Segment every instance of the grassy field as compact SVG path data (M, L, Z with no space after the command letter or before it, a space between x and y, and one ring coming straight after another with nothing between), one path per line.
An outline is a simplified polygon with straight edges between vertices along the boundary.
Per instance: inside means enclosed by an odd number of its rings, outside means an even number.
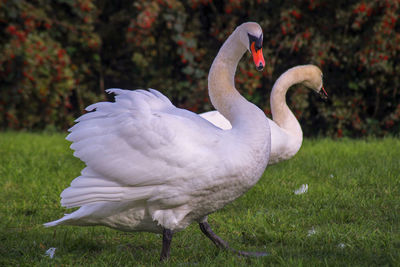
M388 138L359 141L351 140L332 141L327 139L306 140L300 152L292 160L268 167L264 175L257 185L242 197L222 210L210 216L209 221L215 232L237 249L268 252L269 256L261 258L242 258L217 249L200 231L195 224L175 235L172 242L171 259L164 265L179 266L241 266L245 265L320 266L400 266L400 139ZM84 164L73 157L68 142L64 140L65 134L0 133L0 266L140 266L159 265L159 256L162 236L148 233L126 233L102 227L69 227L43 228L42 223L59 218L67 211L59 206L59 194L79 173ZM303 184L308 184L308 192L297 195L293 192ZM56 248L54 258L46 257L45 252L52 247Z

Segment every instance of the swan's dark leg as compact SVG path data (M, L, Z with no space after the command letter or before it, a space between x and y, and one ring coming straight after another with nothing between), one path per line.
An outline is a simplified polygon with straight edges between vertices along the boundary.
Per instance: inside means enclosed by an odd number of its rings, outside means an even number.
M202 232L218 247L223 249L227 249L241 256L252 256L257 257L266 256L269 254L265 252L251 252L241 251L235 250L230 247L227 242L222 239L217 235L213 232L210 226L207 222L200 222L199 225Z
M229 249L229 246L227 242L222 239L217 235L213 232L208 222L201 222L199 224L201 231L218 247L224 249Z
M172 231L168 229L164 229L163 232L163 236L162 249L160 259L160 261L163 261L169 258L170 256L170 247L172 239L173 233Z

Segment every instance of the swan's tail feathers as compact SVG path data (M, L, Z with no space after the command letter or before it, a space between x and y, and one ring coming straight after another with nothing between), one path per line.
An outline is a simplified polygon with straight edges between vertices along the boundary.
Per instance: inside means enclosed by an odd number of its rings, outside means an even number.
M63 218L61 218L61 219L46 223L43 224L43 226L47 228L48 227L53 227L59 225L62 221Z
M104 214L101 212L111 212L101 204L95 204L91 205L84 206L73 212L69 214L65 214L64 217L54 221L43 224L46 227L51 227L61 225L66 225L85 226L96 225L97 218L101 218Z
M57 221L51 221L53 222L44 223L43 226L47 228L48 227L52 227L58 225Z
M74 212L70 214L65 214L65 216L57 220L50 222L44 223L43 226L46 227L53 227L55 226L69 224L68 222L74 219L76 219L76 216L74 214L77 212Z

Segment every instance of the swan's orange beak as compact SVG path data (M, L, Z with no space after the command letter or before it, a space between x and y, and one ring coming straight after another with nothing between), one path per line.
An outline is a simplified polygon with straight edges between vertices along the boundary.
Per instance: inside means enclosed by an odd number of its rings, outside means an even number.
M262 71L265 65L265 62L262 51L262 48L256 50L255 46L255 42L252 42L251 45L251 53L253 57L253 60L255 64L258 71Z
M320 97L323 99L327 99L328 97L328 95L324 88L325 87L322 87L319 93Z

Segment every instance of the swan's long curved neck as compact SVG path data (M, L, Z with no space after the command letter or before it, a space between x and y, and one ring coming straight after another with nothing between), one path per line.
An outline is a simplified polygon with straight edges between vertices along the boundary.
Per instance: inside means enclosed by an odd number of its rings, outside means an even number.
M294 136L302 139L302 130L300 124L295 116L289 108L286 103L286 94L289 88L293 85L304 81L304 76L301 72L301 69L295 67L295 68L290 69L280 76L278 80L275 83L272 90L270 99L271 111L273 119L280 127L284 129L289 133Z
M239 32L237 28L225 42L219 51L211 66L208 78L208 85L210 98L213 105L221 114L231 122L232 126L239 123L240 118L243 113L243 106L248 106L250 103L245 100L236 89L234 85L234 79L237 66L240 59L246 51L246 47L239 41Z
M270 151L271 137L269 124L264 112L241 96L235 87L234 80L236 69L239 61L247 49L246 45L241 41L241 36L247 36L247 26L251 28L251 24L247 24L236 29L225 42L219 51L211 66L208 78L208 88L211 101L214 106L232 125L232 129L227 131L221 130L224 135L224 140L230 140L225 147L224 153L229 153L230 162L236 166L239 164L246 166L242 174L244 187L248 189L258 181L268 162ZM248 174L243 174L248 171Z

